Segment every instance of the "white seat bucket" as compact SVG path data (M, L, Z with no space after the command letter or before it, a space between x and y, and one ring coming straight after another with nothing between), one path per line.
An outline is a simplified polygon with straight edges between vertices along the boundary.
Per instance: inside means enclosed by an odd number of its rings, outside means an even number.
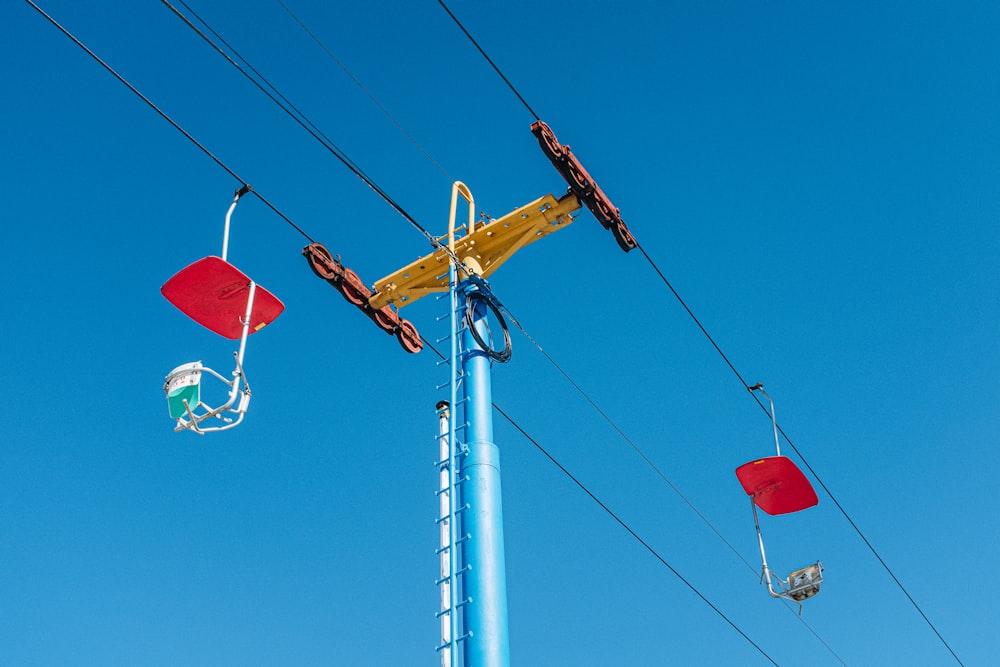
M200 361L184 364L176 368L167 375L164 385L170 417L176 421L175 431L191 430L199 434L233 428L242 421L249 405L251 393L242 370L241 361L237 352L237 365L232 374L232 379L228 380L219 373L202 365ZM216 378L229 388L228 399L221 405L213 407L201 398L201 380L204 373ZM221 424L213 425L206 425L207 420L218 419Z
M172 419L179 419L189 414L190 410L200 404L200 386L202 370L202 365L200 361L196 361L177 367L167 375L164 386L167 397L169 414Z

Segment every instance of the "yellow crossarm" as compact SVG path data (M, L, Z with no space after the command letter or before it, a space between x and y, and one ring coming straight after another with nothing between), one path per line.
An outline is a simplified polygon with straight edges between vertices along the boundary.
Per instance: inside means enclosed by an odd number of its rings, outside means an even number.
M541 238L566 227L574 221L571 214L582 207L575 194L567 194L558 199L548 194L500 218L477 227L472 233L455 240L455 253L463 264L459 271L466 275L471 272L486 278L512 256L516 251ZM370 307L377 310L391 303L399 309L430 293L448 291L449 256L442 249L438 249L375 283L375 293L369 300Z

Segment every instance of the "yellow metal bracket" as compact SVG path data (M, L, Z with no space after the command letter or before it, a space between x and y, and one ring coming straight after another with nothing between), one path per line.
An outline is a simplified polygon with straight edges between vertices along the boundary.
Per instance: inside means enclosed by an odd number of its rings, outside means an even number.
M573 220L572 214L582 207L577 197L570 193L558 199L548 194L500 218L474 226L472 213L474 206L471 194L463 184L457 182L453 188L449 237L449 247L461 262L459 272L464 278L471 274L487 277L521 248L569 225ZM398 308L411 304L427 294L448 291L449 254L440 248L374 283L375 294L368 299L372 309L378 309L393 303ZM470 216L465 235L455 239L455 219L457 194L461 194L469 204Z

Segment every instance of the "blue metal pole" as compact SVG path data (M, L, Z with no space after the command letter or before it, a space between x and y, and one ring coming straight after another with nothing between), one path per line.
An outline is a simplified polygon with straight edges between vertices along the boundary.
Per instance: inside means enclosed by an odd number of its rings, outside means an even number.
M468 425L468 452L461 467L466 480L462 486L463 499L467 506L463 516L464 532L470 537L463 545L464 564L471 569L465 574L465 591L470 602L465 606L465 629L472 634L464 642L464 664L469 667L509 667L509 640L499 454L499 449L493 441L490 359L477 343L467 328L464 333L462 362L465 375L465 406ZM482 301L476 301L473 323L483 340L489 340L485 319L486 307ZM476 288L466 280L459 291L460 299Z

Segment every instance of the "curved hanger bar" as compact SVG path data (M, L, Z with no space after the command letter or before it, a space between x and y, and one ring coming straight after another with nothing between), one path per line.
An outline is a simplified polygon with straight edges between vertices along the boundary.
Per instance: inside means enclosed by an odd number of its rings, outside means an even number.
M228 210L225 218L224 233L221 257L224 261L227 261L230 225L233 212L240 198L252 190L251 186L246 184L235 191L234 198Z
M766 397L769 402L776 450L776 455L781 456L778 432L776 421L774 404L773 401L768 394L764 391L762 383L757 383L757 384L748 388L750 392L758 391Z

